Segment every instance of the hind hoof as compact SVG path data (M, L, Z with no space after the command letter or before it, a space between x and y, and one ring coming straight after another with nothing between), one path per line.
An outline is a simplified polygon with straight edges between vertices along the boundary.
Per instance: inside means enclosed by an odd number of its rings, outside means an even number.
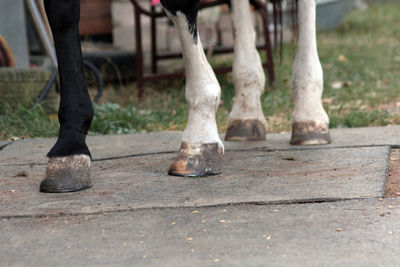
M195 177L210 176L220 174L222 171L222 167L223 149L218 143L202 144L193 144L185 142L182 142L179 153L175 158L174 161L170 167L168 173L169 175L189 177Z
M59 193L74 192L84 190L88 188L92 187L92 182L90 178L90 169L91 161L89 156L85 155L75 155L73 156L59 157L49 158L46 170L46 174L45 179L41 181L40 188L40 192L51 193Z
M294 122L292 125L292 134L290 144L293 145L322 145L331 143L331 138L328 123L323 123L318 125L318 124L312 121L307 122Z
M261 141L266 140L266 136L267 132L266 125L262 122L256 119L249 119L247 120L234 120L229 123L227 132L225 138L226 141Z

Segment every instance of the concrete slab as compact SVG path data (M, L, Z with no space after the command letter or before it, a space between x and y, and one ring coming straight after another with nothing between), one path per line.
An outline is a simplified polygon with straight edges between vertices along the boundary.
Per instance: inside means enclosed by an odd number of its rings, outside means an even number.
M43 194L38 192L38 186L45 170L45 165L2 166L0 177L0 216L27 216L90 213L143 208L166 207L205 206L238 203L282 203L320 201L328 201L340 199L383 197L389 160L390 147L368 147L364 148L341 148L267 152L263 151L245 151L227 152L224 161L224 173L218 176L196 179L166 176L167 169L174 155L167 153L140 156L115 160L98 161L93 164L92 174L95 184L94 188L79 193L65 194Z
M270 205L264 206L252 205L204 208L193 209L189 208L137 210L128 212L80 216L4 219L0 221L0 265L7 266L184 266L397 266L400 260L400 199L379 201L375 199L370 200L312 204L282 205Z
M226 151L249 150L289 150L331 148L341 147L378 146L400 146L400 126L391 126L389 127L338 129L333 129L331 132L333 140L332 144L325 146L315 146L311 147L293 146L289 145L290 133L278 134L268 134L268 141L260 142L225 142ZM100 136L88 136L88 143L94 159L101 159L117 157L123 157L131 155L140 154L166 152L176 151L180 148L181 132L162 132L160 133L155 133L128 135ZM18 141L0 151L0 166L5 165L37 163L35 164L44 164L48 161L45 156L55 142L55 138L47 139L31 139Z
M181 132L157 132L155 133L129 135L88 136L87 140L88 146L90 147L93 159L102 159L132 155L138 154L155 153L171 151L178 151L180 144L181 136ZM0 165L28 164L32 163L39 164L43 164L47 163L46 155L51 148L56 143L56 138L35 138L31 139L26 139L17 141L0 151Z

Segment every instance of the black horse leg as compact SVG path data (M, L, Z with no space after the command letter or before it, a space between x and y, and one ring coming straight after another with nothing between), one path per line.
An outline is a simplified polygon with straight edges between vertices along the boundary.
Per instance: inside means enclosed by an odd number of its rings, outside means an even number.
M88 188L92 185L89 173L91 160L91 156L85 140L90 126L93 115L93 110L85 82L82 62L81 47L79 36L80 0L45 0L44 2L46 11L53 35L57 55L60 80L60 95L61 99L58 114L60 125L60 130L57 142L47 155L49 159L46 172L46 176L40 186L40 191L45 192L70 192L82 190Z

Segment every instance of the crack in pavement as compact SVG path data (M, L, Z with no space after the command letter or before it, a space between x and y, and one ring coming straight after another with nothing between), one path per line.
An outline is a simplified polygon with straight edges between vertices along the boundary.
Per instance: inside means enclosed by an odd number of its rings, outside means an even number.
M322 147L292 148L278 148L260 147L248 149L226 149L225 152L268 152L266 153L275 152L300 151L321 150L341 149L362 148L387 147L394 149L399 149L400 145L381 144L383 145L365 145L343 146ZM174 151L151 152L126 155L93 159L92 162L99 162L113 160L132 158L136 157L156 155L165 154L173 154L179 152L174 150ZM0 162L0 166L16 166L45 165L48 163L25 163L17 164L19 163L5 164L1 164Z
M131 207L127 206L119 208L116 205L102 210L82 212L55 212L51 213L39 212L30 214L0 215L0 219L36 218L51 217L76 216L93 215L107 213L119 213L132 211L145 210L175 209L182 208L202 208L232 206L259 205L263 206L280 205L318 204L319 203L329 203L349 201L384 198L384 191L382 196L372 197L337 198L322 198L300 199L288 200L266 201L246 201L230 202L207 205L170 205L172 206L162 204L158 206L156 205L145 207ZM358 146L353 146L324 147L316 148L291 148L273 149L266 147L261 147L249 149L231 149L225 151L232 152L264 152L268 153L272 152L289 151L330 150L335 149L358 148L371 148L376 147L395 148L400 146L396 145L370 145ZM176 153L176 151L165 151L163 152L154 152L135 154L123 156L98 159L92 161L97 162L112 160L162 154L169 154ZM46 165L44 164L31 163L29 164L16 164L0 165L1 166ZM387 179L389 163L384 173ZM388 160L389 162L390 153L388 153Z
M10 142L0 146L0 152L2 150L6 147L13 143L14 143L14 141L10 141Z
M169 206L137 207L129 207L118 209L112 209L99 211L89 212L63 212L57 213L39 214L41 213L33 214L9 215L0 215L0 220L22 219L25 218L35 218L58 217L93 215L118 213L130 212L134 211L153 210L178 209L188 209L211 208L216 208L234 206L248 206L252 205L257 206L272 206L297 205L310 204L333 203L343 202L350 201L360 201L372 199L379 199L382 197L359 197L357 198L325 198L306 199L290 200L268 201L256 201L234 202L216 204L208 205L193 205L173 206Z

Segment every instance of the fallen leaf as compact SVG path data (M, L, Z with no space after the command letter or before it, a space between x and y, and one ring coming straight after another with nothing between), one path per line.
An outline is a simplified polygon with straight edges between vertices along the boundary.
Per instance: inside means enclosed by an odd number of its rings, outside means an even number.
M352 81L345 81L343 84L344 87L348 87L352 85Z
M13 178L20 177L28 177L29 175L29 173L28 172L24 170L25 171L21 171L17 173L13 176Z
M339 54L339 58L338 58L340 62L342 62L343 63L348 61L348 60L345 56L341 54L340 56Z
M271 238L271 236L269 235L263 235L263 236L266 240L270 240Z

